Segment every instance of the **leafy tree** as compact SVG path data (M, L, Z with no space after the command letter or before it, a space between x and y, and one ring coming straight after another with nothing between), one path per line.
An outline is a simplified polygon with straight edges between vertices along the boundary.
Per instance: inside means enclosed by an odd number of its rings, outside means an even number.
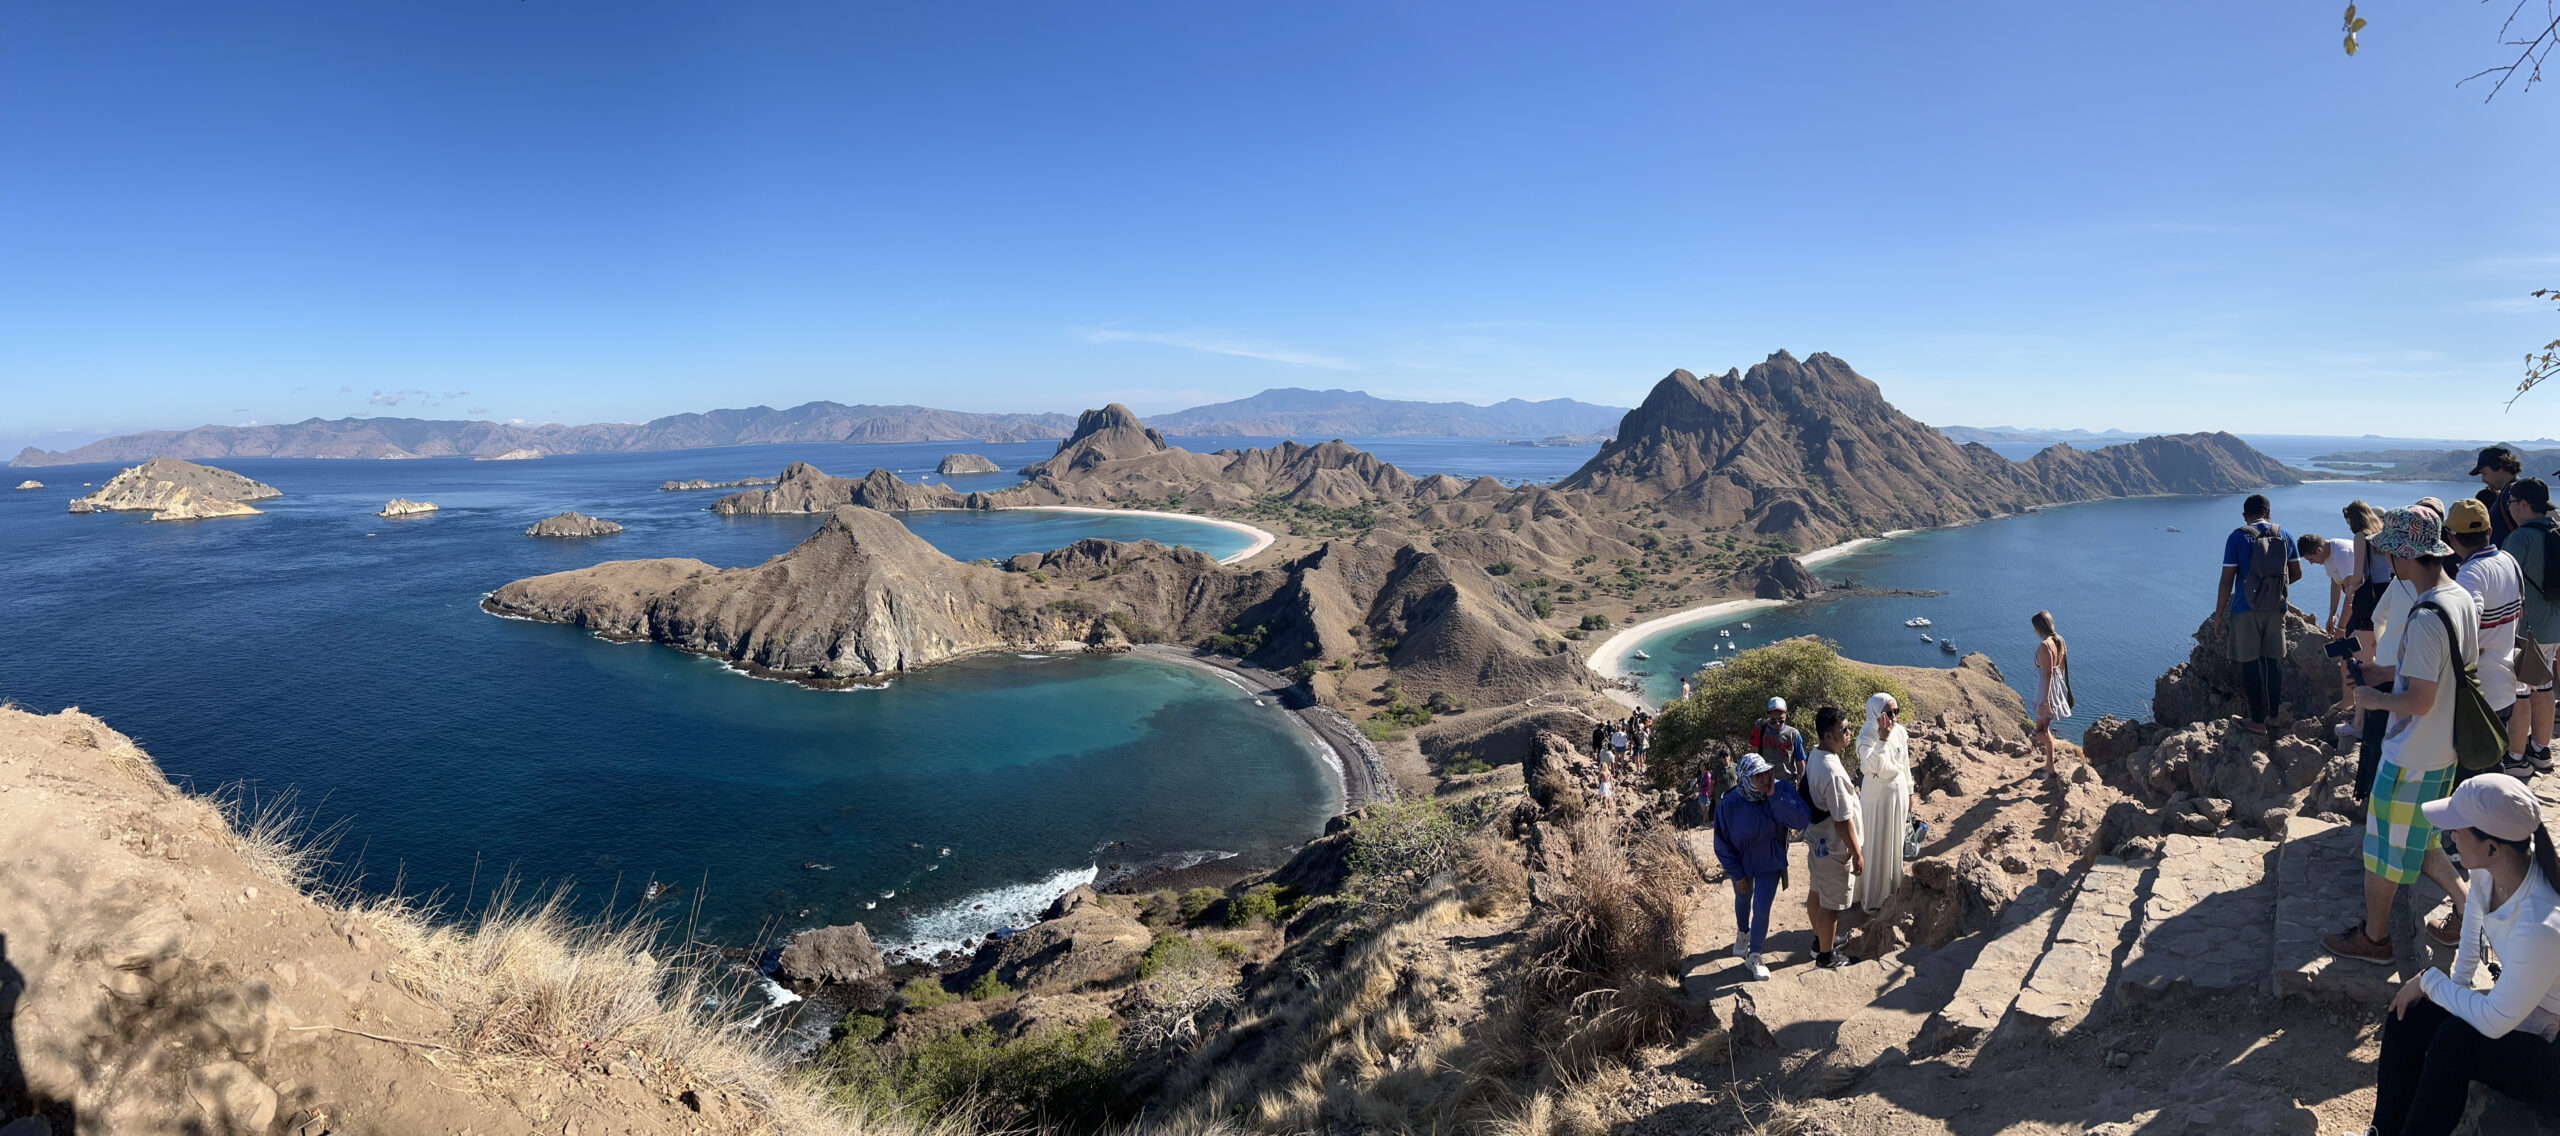
M1710 743L1742 740L1772 696L1784 697L1795 712L1789 721L1810 736L1814 709L1826 704L1836 706L1857 722L1868 697L1877 692L1892 694L1903 709L1903 721L1917 720L1921 712L1900 683L1884 672L1843 660L1832 643L1809 638L1791 640L1739 653L1723 667L1699 670L1692 678L1693 695L1667 703L1657 719L1648 761L1658 787L1669 788L1694 778L1698 761Z
M1428 797L1411 797L1370 805L1350 820L1351 848L1346 858L1350 872L1349 891L1362 905L1374 908L1399 908L1431 880L1452 866L1465 842L1466 832L1446 806Z

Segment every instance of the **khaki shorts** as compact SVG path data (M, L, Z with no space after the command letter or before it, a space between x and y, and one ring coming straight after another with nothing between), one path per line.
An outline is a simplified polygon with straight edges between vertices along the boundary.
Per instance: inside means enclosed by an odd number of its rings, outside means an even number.
M2261 659L2282 659L2286 655L2283 637L2285 612L2280 609L2272 612L2247 611L2229 615L2230 654L2233 661L2243 663Z
M1845 848L1836 848L1827 856L1809 856L1809 872L1813 894L1824 909L1832 911L1843 911L1849 908L1852 898L1852 878L1850 870L1850 859Z

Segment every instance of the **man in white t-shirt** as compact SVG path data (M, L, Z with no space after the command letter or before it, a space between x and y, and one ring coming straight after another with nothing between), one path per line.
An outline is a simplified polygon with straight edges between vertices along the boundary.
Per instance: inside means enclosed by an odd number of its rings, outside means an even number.
M1811 884L1808 894L1808 914L1815 936L1815 967L1834 970L1847 962L1837 949L1838 915L1854 902L1854 881L1864 875L1864 862L1856 825L1860 804L1859 788L1848 772L1840 756L1851 743L1846 715L1836 707L1822 706L1815 715L1818 744L1806 756L1807 803L1815 812L1829 812L1829 818L1811 823L1804 831Z
M2523 690L2515 677L2518 632L2523 610L2522 576L2516 558L2490 543L2491 526L2488 510L2478 500L2466 498L2451 503L2446 522L2446 540L2462 558L2456 577L2475 602L2479 623L2477 667L2479 687L2492 712L2509 721L2510 753L2504 771L2527 779L2533 774L2523 752L2530 724L2515 721L2512 713Z
M2297 539L2299 558L2321 565L2330 580L2328 608L2322 622L2323 629L2332 636L2342 635L2344 628L2342 621L2347 609L2346 600L2352 596L2358 582L2353 545L2333 542L2316 534L2304 534Z
M2360 709L2389 711L2380 762L2371 790L2364 843L2365 911L2358 923L2324 938L2324 946L2339 957L2388 965L2395 961L2389 934L2390 907L2400 887L2415 881L2422 871L2453 897L2456 928L2466 884L2436 844L2435 831L2421 812L2422 805L2449 795L2455 775L2453 707L2461 669L2477 657L2479 622L2472 596L2448 570L2455 552L2442 540L2440 514L2425 508L2389 510L2373 542L2390 556L2395 577L2415 588L2415 602L2384 631L2392 688L2360 687L2355 694Z

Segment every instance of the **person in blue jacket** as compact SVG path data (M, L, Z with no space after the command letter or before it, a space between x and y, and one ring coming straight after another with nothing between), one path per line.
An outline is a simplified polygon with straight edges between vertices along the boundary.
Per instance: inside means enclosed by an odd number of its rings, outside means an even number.
M1791 782L1780 779L1774 766L1763 756L1753 752L1740 759L1740 783L1723 797L1716 809L1714 851L1734 890L1737 939L1732 953L1745 959L1752 978L1763 981L1771 976L1761 957L1774 897L1787 864L1787 832L1806 828L1810 822L1810 810Z

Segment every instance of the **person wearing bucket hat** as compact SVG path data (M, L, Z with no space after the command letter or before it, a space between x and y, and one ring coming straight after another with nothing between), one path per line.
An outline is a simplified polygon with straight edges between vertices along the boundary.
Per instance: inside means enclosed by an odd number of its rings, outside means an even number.
M2369 801L2364 840L2364 911L2356 923L2323 939L2324 947L2343 958L2388 965L2396 961L2389 935L2390 910L2398 890L2424 874L2439 883L2459 910L2465 901L2465 884L2437 844L2421 806L2446 796L2453 784L2456 759L2453 737L2454 697L2462 668L2477 657L2479 623L2471 595L2447 571L2453 551L2442 539L2439 516L2421 508L2387 511L2372 543L2390 557L2394 574L2417 590L2416 600L2396 631L2396 651L2384 662L2392 668L2391 689L2365 686L2355 691L2358 708L2390 712Z
M2530 736L2524 755L2537 773L2553 769L2554 695L2553 674L2560 671L2560 524L2556 524L2548 484L2539 478L2523 478L2508 486L2509 516L2515 527L2500 544L2518 563L2524 604L2520 625L2519 664L2532 679L2527 699ZM2539 659L2528 663L2522 653L2536 653Z
M1787 863L1787 833L1804 830L1810 822L1810 811L1792 783L1778 777L1776 767L1759 753L1747 753L1739 763L1740 783L1723 797L1716 810L1714 852L1733 888L1737 938L1732 951L1743 958L1753 979L1764 980L1771 976L1761 958L1773 901Z
M2424 819L2452 834L2467 867L2475 897L2451 968L2424 970L2401 988L2386 1012L2379 1054L2373 1131L2392 1134L2451 1133L2464 1112L2471 1084L2477 1082L2542 1111L2560 1110L2560 954L2560 862L2533 793L2514 777L2490 772L2467 780L2452 796L2423 806ZM2485 946L2500 966L2487 990L2475 988Z

